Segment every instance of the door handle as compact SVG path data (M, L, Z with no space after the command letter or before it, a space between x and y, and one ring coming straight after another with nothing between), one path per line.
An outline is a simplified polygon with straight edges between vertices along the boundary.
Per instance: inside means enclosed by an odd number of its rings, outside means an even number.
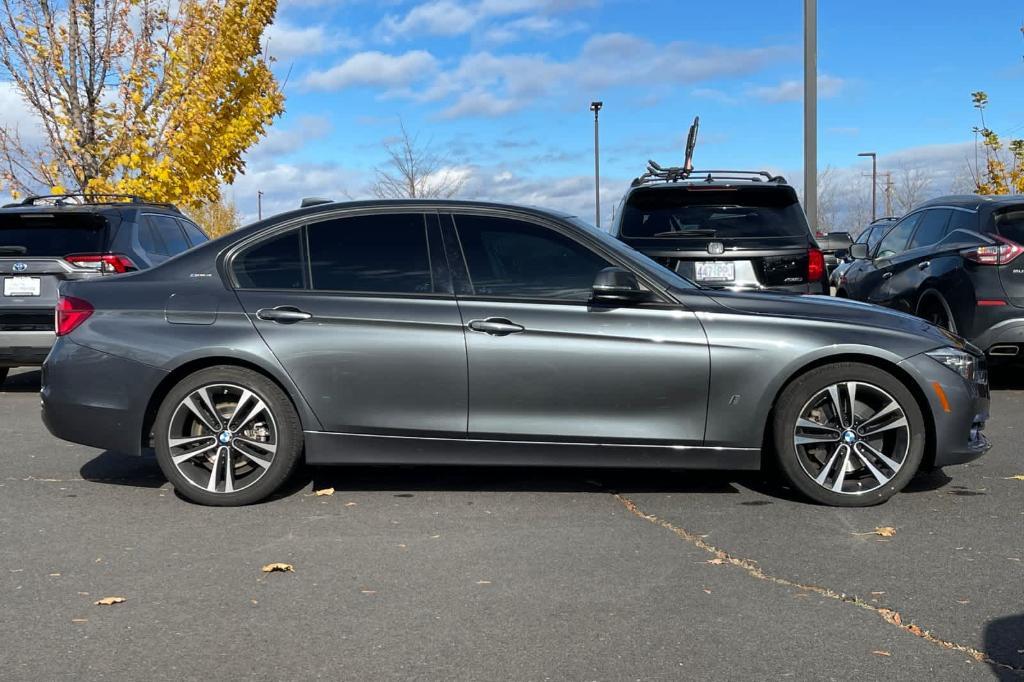
M927 269L930 265L930 261L923 261L918 264L918 268L922 270Z
M490 334L496 336L505 336L511 334L525 332L525 327L514 323L507 319L494 317L481 320L472 320L467 325L470 330Z
M291 324L312 318L312 314L301 310L292 306L280 306L273 308L264 308L257 311L256 315L260 320L271 321L283 324Z
M893 272L885 272L882 276L883 279L889 279L893 276Z

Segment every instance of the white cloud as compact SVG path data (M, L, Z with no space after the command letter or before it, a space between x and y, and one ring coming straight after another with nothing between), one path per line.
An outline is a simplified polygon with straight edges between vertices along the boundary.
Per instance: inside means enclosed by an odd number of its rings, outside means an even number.
M270 127L267 135L258 143L246 152L247 160L251 162L266 159L279 158L299 151L310 143L327 137L331 131L331 121L325 114L315 116L300 116L287 128L283 128L276 125Z
M534 16L524 17L528 23L519 26L518 30L530 30L539 27L547 14L572 11L579 8L598 4L598 0L479 0L473 3L462 0L429 0L415 6L403 15L393 14L385 16L378 26L378 31L386 40L421 37L425 35L452 36L467 33L486 21L522 14L530 14ZM517 28L511 27L504 33L496 34L500 42L508 42Z
M581 21L569 22L553 17L545 15L529 15L500 24L489 29L483 34L483 42L494 45L512 43L529 37L542 36L550 38L560 37L585 30L587 25Z
M746 93L750 96L768 102L775 103L801 101L803 97L803 80L786 80L772 86L754 86L747 89ZM818 77L818 99L826 99L838 96L846 85L845 79L821 73Z
M313 71L302 81L307 88L315 90L340 90L354 86L375 86L391 89L407 87L432 75L437 69L437 61L428 51L416 50L397 55L390 55L375 51L357 53L344 61L324 71Z
M298 26L285 20L278 20L267 29L265 36L268 52L273 56L279 58L287 58L335 51L341 49L357 49L361 41L344 32L318 24Z

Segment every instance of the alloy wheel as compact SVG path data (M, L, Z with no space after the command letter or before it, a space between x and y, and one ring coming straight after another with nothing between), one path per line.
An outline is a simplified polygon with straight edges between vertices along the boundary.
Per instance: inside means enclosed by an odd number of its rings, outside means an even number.
M910 449L911 432L906 413L896 399L884 390L872 384L858 381L846 381L832 384L814 394L804 405L800 412L793 430L793 441L802 470L819 486L834 493L857 495L874 491L890 483L902 468Z
M183 398L174 410L169 423L167 438L171 461L181 475L193 485L210 493L234 493L249 487L264 476L273 463L279 439L276 419L266 401L249 389L234 384L219 383L200 386Z

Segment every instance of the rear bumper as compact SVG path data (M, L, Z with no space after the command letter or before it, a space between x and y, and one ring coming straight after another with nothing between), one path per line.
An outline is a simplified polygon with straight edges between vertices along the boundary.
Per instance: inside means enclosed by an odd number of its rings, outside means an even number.
M990 449L991 445L984 433L984 428L989 416L989 394L987 385L970 384L958 374L923 354L904 360L899 366L915 377L930 406L935 438L934 465L938 467L965 463L981 457Z
M1017 316L997 321L980 332L971 342L986 352L993 346L1003 344L1024 345L1024 317ZM1007 313L1020 316L1020 312L1011 308Z
M42 364L55 340L55 333L51 331L0 331L0 367L35 366Z
M49 431L58 438L98 448L129 454L140 454L143 436L142 431L148 400L166 372L153 367L104 353L76 344L67 337L60 337L43 366L41 395L42 419Z

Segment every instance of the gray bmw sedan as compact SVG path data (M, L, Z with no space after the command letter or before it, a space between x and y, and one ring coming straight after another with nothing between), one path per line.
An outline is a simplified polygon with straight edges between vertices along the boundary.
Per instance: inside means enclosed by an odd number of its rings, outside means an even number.
M60 438L129 455L153 448L163 472L184 497L211 506L259 502L279 488L302 460L315 464L452 464L729 469L777 468L805 497L828 505L861 506L881 503L903 488L919 469L969 462L989 449L983 432L989 405L985 361L976 348L920 319L865 304L816 296L703 289L570 215L516 206L454 201L383 201L316 205L255 223L142 272L61 284L56 341L43 367L42 410L48 429Z

